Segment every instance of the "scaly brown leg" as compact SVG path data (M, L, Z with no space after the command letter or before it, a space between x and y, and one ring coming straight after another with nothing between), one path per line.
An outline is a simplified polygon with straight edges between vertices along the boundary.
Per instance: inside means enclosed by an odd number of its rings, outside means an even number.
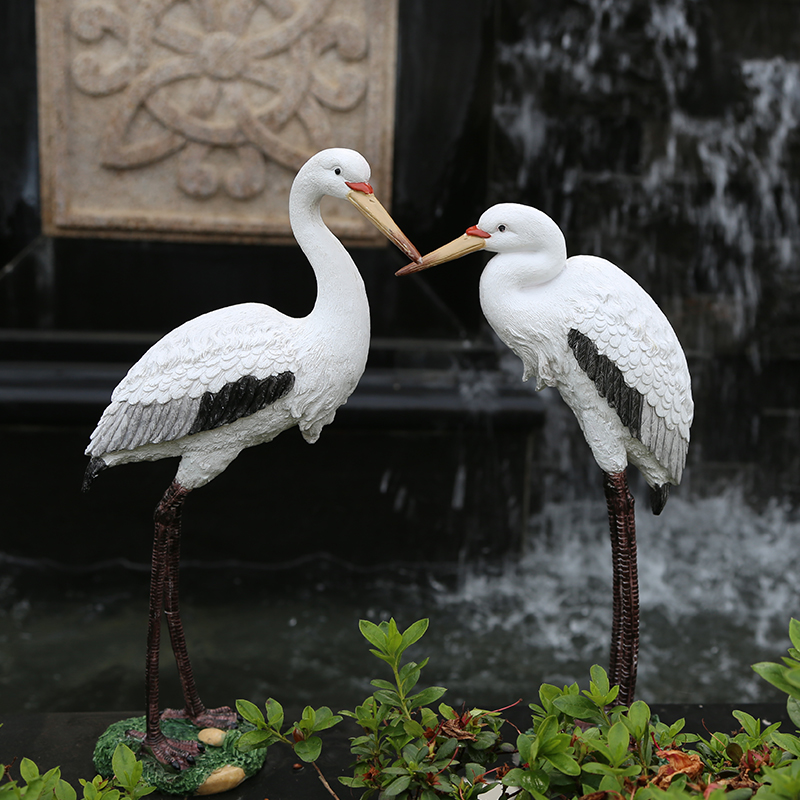
M146 728L144 734L134 731L129 732L130 736L140 739L144 747L150 750L157 760L179 770L191 766L196 756L204 750L203 743L173 740L166 737L160 727L159 694L159 657L161 618L168 579L169 567L170 539L179 532L182 506L189 491L174 480L157 507L154 516L155 528L151 567L151 578L145 679L146 703Z
M239 717L236 711L228 707L206 709L198 694L189 657L180 613L179 598L180 524L169 537L167 544L167 559L165 605L166 619L173 651L176 661L183 690L185 706L183 710L167 709L162 713L161 718L188 719L199 727L233 728L238 724Z
M618 702L629 706L633 702L637 674L639 638L639 596L636 539L635 534L634 500L629 490L626 471L612 474L604 473L604 485L608 509L612 549L613 582L614 586L612 638L609 672L610 683L620 685Z

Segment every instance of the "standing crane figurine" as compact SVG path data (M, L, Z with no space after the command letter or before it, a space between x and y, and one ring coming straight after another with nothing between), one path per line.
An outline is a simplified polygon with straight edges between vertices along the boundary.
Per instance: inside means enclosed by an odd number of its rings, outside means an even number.
M360 153L342 148L318 152L298 171L291 188L289 210L293 234L317 275L317 300L309 316L296 319L259 303L244 303L206 313L176 328L150 348L119 383L92 436L86 454L91 456L83 483L84 492L102 469L128 463L180 457L177 474L155 510L146 666L146 731L139 737L157 760L180 770L193 764L202 744L166 738L160 727L161 718L185 718L200 726L233 727L237 716L231 708L206 709L198 695L188 656L178 601L178 571L182 508L187 495L222 473L243 449L269 441L296 424L307 442L314 443L355 388L365 369L370 335L369 305L363 281L347 250L323 222L319 206L324 195L350 201L413 261L421 256L376 198L370 185L370 166ZM183 691L185 708L160 713L158 672L161 614L165 615Z
M685 464L693 415L689 368L675 332L657 304L632 278L607 260L586 254L568 258L563 233L551 217L529 206L506 202L489 208L464 235L398 271L398 275L410 274L484 248L495 253L480 278L480 302L486 318L500 338L524 363L523 381L535 377L537 389L554 385L573 412L602 472L611 530L613 573L613 620L609 675L611 682L620 686L619 701L629 706L633 700L637 673L639 633L639 598L633 497L629 491L626 470L629 461L638 468L649 485L652 511L659 515L667 500L670 485L679 484Z

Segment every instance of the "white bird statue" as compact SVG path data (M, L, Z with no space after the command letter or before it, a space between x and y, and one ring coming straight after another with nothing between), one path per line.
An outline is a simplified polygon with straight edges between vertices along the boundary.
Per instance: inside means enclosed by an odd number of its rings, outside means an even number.
M146 732L138 737L159 761L180 770L193 764L202 744L168 739L160 729L161 717L187 718L199 726L232 727L237 714L228 707L207 710L198 695L190 665L178 606L178 572L181 511L187 494L221 474L243 449L269 441L296 424L307 442L314 443L355 388L365 369L370 336L369 306L363 281L347 250L323 222L319 206L324 195L349 200L413 261L420 255L372 193L369 164L359 153L344 148L319 151L297 173L290 192L289 209L293 234L314 269L319 293L310 315L296 319L259 303L245 303L209 312L176 328L150 348L119 383L92 436L86 454L91 456L84 480L84 492L100 470L126 463L180 457L176 476L155 510L146 670ZM165 614L184 694L185 708L160 713L158 675L161 615Z
M497 253L488 263L480 278L480 300L483 312L498 336L524 363L523 381L534 377L538 389L554 385L574 413L597 462L602 469L611 530L614 594L612 639L609 678L620 687L619 701L628 705L633 701L638 661L639 599L633 498L628 487L626 468L629 462L638 468L651 488L652 512L659 514L667 501L669 486L680 482L686 459L693 413L690 378L685 356L672 327L652 298L629 276L607 260L582 254L568 258L563 233L551 218L533 207L505 202L489 208L464 235L397 272L398 276L413 273L481 249Z

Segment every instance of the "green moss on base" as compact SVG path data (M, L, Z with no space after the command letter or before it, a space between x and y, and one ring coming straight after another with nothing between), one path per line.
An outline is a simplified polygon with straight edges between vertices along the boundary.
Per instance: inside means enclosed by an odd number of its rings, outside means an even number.
M131 748L143 764L143 780L165 793L183 795L192 794L200 787L214 770L226 765L239 766L248 778L257 772L266 760L266 748L243 753L236 748L236 743L242 734L255 728L247 722L242 722L238 728L228 732L221 747L206 746L206 752L197 757L195 766L180 772L159 763L146 750L142 750L140 741L126 735L129 730L145 731L145 716L122 720L112 724L99 738L94 753L94 764L99 774L107 778L113 776L112 757L115 749L121 741ZM161 722L162 730L167 737L180 740L197 741L199 729L187 720L168 720Z

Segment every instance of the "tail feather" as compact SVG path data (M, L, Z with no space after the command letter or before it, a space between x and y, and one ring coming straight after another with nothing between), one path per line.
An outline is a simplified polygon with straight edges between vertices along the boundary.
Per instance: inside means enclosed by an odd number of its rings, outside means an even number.
M85 471L82 486L82 492L88 492L92 482L97 475L108 467L108 465L101 457L92 457L89 462Z
M659 515L663 510L666 504L669 494L671 484L667 483L666 484L653 486L650 487L650 495L651 509L655 515Z

